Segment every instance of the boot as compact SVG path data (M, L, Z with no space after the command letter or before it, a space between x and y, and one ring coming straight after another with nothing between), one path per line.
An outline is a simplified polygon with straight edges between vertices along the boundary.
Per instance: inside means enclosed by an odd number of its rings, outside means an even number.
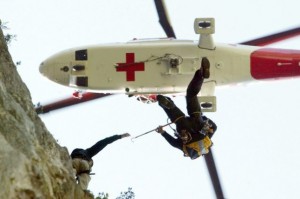
M156 98L159 103L159 105L163 107L163 108L170 109L174 108L175 106L172 100L169 98L162 95L157 95L157 96Z
M205 57L203 57L201 62L202 74L203 78L208 79L210 76L210 64L209 60Z

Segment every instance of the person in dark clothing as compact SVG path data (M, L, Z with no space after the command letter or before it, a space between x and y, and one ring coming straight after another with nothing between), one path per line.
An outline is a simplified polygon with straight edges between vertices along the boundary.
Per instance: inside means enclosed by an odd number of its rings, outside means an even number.
M110 144L122 138L128 137L131 135L127 133L123 133L125 134L111 136L99 141L91 147L86 149L77 148L72 151L71 155L72 161L72 165L76 173L76 178L78 182L78 183L83 190L87 190L88 185L91 179L89 174L90 174L93 163L92 157L99 153L104 148L109 144Z
M172 122L176 124L176 132L175 134L177 138L173 137L164 131L160 125L156 131L162 135L169 143L170 145L183 151L185 156L195 159L202 155L208 153L212 143L210 139L216 131L217 127L215 123L211 120L202 114L201 107L198 101L198 97L197 96L201 89L203 82L205 78L209 78L210 74L209 70L210 66L209 60L205 56L201 62L201 67L195 73L193 78L189 84L187 88L186 95L187 111L189 116L186 116L174 103L170 98L162 95L158 95L157 98L158 103L163 109L166 113Z

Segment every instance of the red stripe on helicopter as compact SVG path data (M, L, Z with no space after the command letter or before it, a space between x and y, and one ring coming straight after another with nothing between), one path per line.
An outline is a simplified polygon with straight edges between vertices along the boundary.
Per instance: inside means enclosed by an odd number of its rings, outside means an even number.
M250 68L252 77L256 79L260 79L283 78L300 76L300 50L275 49L271 48L263 48L265 49L260 49L253 52L250 57Z
M133 53L126 53L126 62L124 63L117 63L118 65L116 69L117 72L126 72L126 81L135 81L135 71L143 71L145 70L144 63L142 62L135 62L135 54Z

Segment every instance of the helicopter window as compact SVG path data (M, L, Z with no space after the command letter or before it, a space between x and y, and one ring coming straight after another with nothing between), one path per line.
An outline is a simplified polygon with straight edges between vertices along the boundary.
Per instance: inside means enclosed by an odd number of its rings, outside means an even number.
M84 87L88 87L88 77L84 76L79 76L81 77L76 77L76 85L79 86Z
M75 65L72 67L73 71L80 71L85 70L85 66L83 65Z
M75 60L87 60L88 58L87 49L83 49L85 50L79 50L75 51Z

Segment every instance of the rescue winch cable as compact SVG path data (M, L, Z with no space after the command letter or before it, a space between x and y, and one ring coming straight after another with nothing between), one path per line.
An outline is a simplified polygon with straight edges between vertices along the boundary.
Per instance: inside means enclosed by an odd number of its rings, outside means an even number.
M131 137L131 141L132 141L137 138L145 135L152 132L157 130L157 128L151 130L141 134L132 138ZM161 127L165 127L173 123L174 122L171 122L166 124L161 126Z

